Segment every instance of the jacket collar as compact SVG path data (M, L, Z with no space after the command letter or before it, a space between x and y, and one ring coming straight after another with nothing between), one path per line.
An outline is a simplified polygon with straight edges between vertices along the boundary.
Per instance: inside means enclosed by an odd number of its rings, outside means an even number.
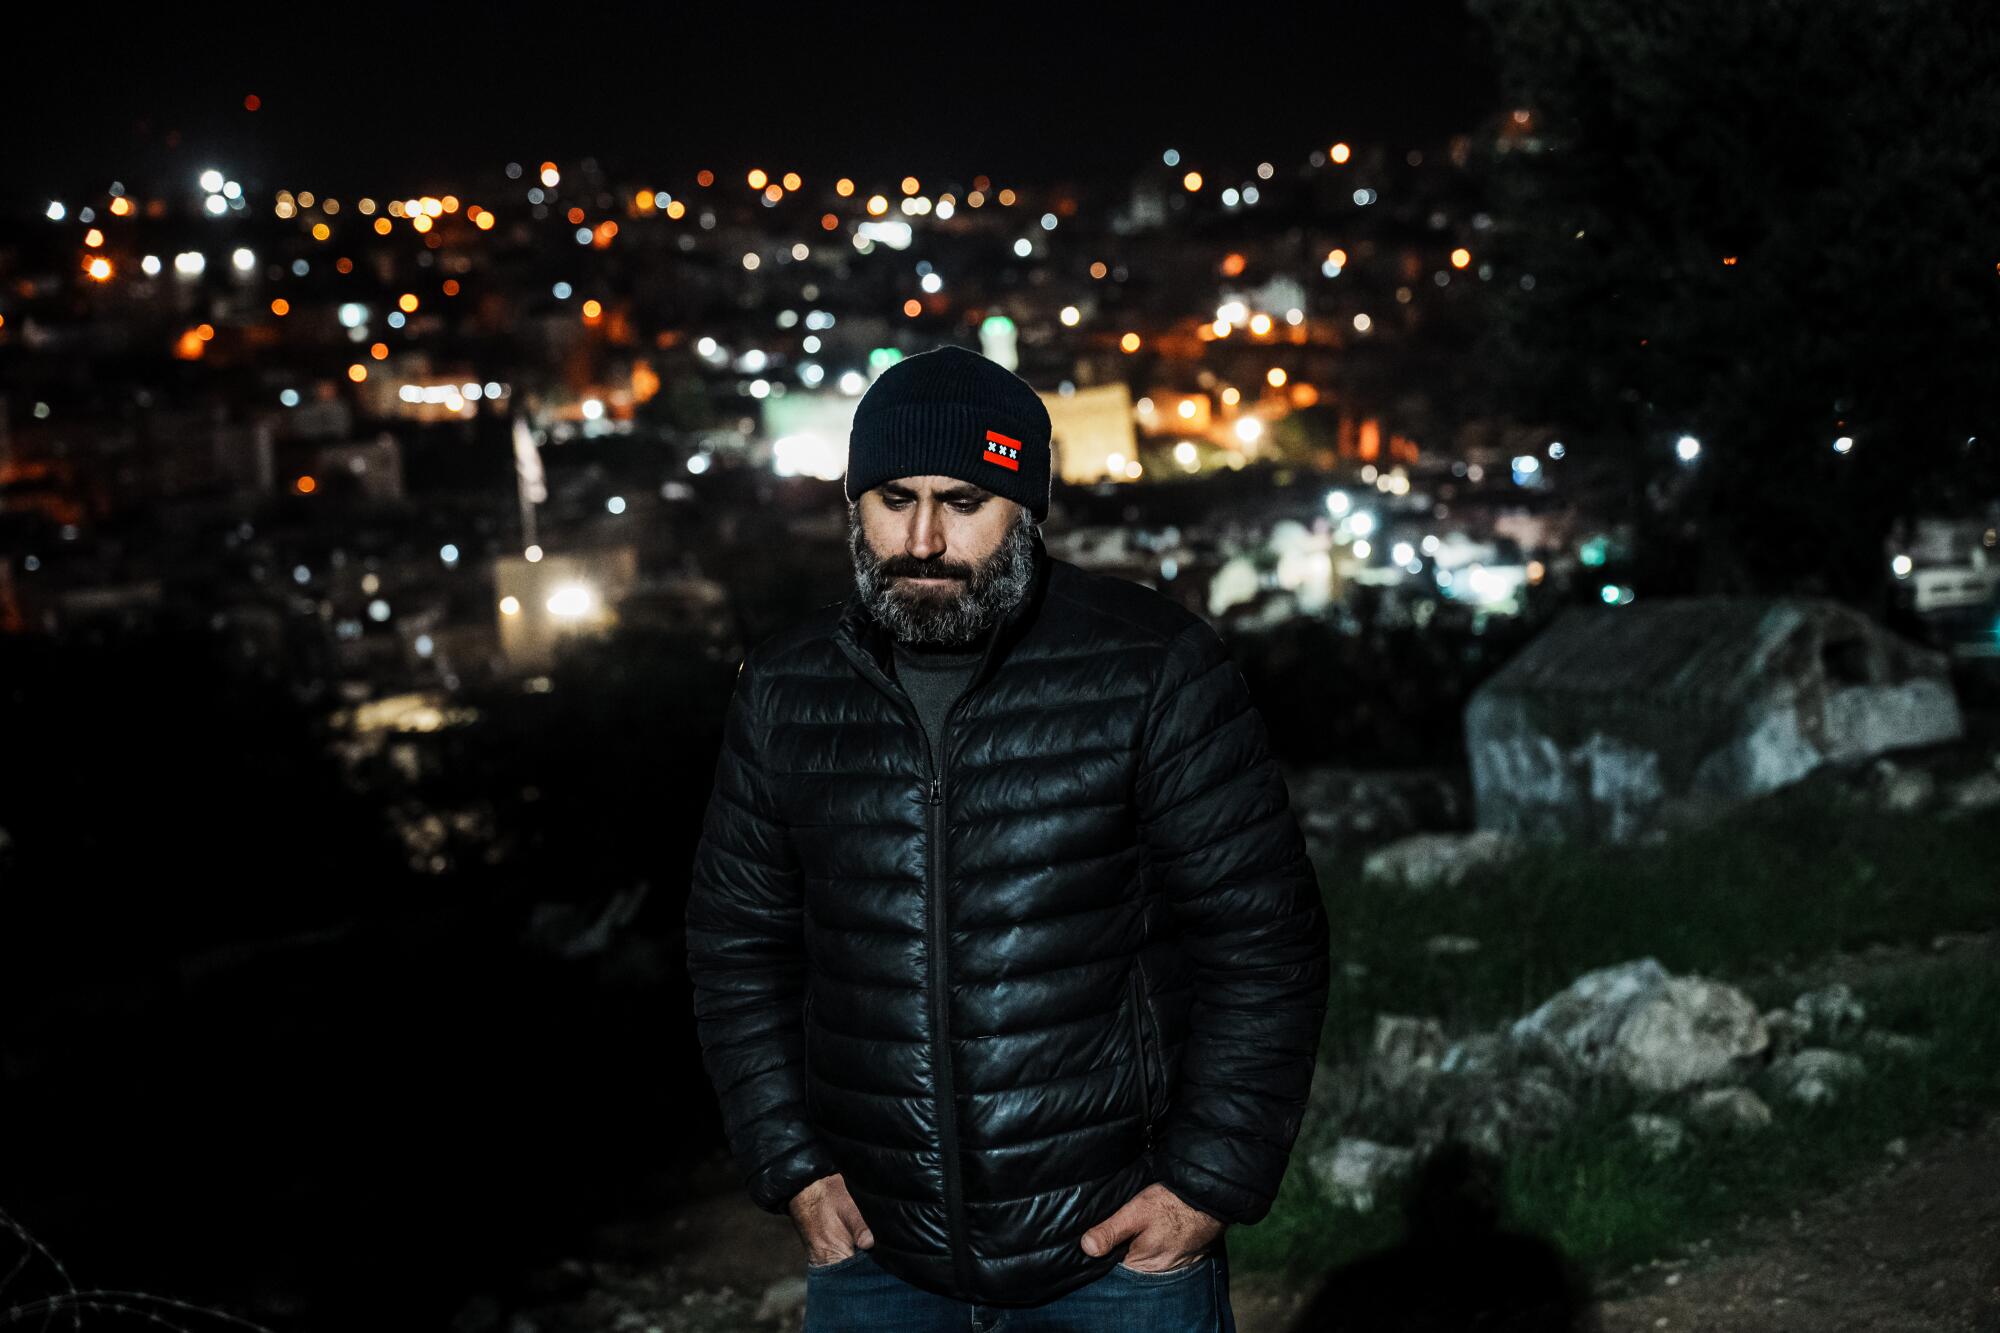
M890 675L894 639L865 606L858 588L850 589L832 634L837 645L861 672L894 697L902 694ZM966 687L967 691L980 687L1030 628L1040 612L1052 566L1038 525L1030 529L1033 568L1027 592L1005 614L986 639L986 650Z

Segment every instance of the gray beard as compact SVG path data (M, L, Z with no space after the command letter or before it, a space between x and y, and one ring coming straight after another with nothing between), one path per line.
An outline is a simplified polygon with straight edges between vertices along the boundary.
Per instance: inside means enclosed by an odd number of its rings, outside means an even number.
M897 578L881 573L884 562L876 558L866 539L856 504L849 504L848 542L859 596L870 613L899 642L945 648L966 648L981 637L1027 594L1033 577L1033 516L1024 509L1020 521L1010 527L995 552L945 596L902 589Z

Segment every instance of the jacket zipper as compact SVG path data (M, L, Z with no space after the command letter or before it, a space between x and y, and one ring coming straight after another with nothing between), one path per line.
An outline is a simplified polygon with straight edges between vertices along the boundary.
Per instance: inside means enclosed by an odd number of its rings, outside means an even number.
M962 1185L957 1143L956 1107L948 1027L949 995L946 962L946 813L945 792L941 759L932 761L927 798L928 846L927 865L930 893L931 1017L947 1217L947 1230L956 1279L963 1292L971 1289L962 1239L964 1232ZM937 754L948 755L949 723L963 696L963 692L948 707L941 726ZM919 717L919 736L928 742Z
M1146 1048L1143 988L1136 962L1128 974L1128 989L1130 993L1135 1055L1137 1061L1142 1092L1142 1117L1145 1152L1149 1155L1154 1151L1153 1126L1153 1082Z

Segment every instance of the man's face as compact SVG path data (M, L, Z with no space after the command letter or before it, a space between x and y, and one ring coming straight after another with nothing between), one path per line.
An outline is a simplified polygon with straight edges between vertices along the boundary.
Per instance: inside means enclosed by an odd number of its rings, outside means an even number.
M1026 507L954 477L914 476L896 479L866 491L850 508L849 541L858 589L872 613L899 641L943 647L964 647L979 637L1025 594L1032 574L1032 518Z

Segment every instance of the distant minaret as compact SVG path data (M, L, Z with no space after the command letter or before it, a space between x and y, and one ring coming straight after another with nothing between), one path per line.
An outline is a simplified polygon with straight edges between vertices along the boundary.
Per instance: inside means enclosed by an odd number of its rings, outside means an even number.
M537 446L524 414L516 413L513 419L513 445L521 519L523 549L536 544L535 506L547 500L545 477Z

